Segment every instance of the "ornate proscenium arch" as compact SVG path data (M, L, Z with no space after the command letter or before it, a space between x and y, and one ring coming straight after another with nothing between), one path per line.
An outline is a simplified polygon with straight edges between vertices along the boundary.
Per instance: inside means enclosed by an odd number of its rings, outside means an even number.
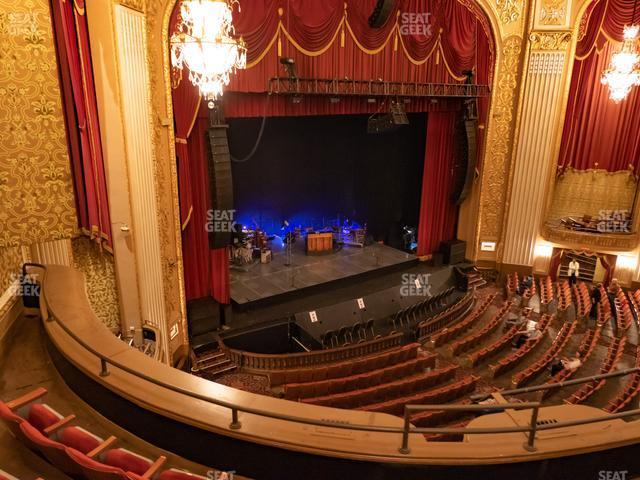
M155 174L157 189L158 211L168 212L159 219L163 262L163 285L168 318L180 317L185 332L186 324L180 218L178 196L177 174L175 162L175 133L173 129L173 115L171 95L171 70L169 62L169 21L178 0L121 0L122 4L143 12L146 19L148 62L150 77L150 96L154 137ZM462 4L479 8L487 18L493 36L495 51L495 68L492 85L493 99L490 104L486 129L486 151L491 152L484 162L484 175L491 179L490 186L497 193L488 196L492 203L496 199L504 198L504 181L495 178L504 176L504 166L508 164L510 141L513 131L509 120L512 116L515 96L515 80L518 74L518 62L521 50L523 20L522 13L523 8L522 1L510 2L508 6L488 0L459 0ZM496 209L491 207L485 209L488 213L486 222L490 223ZM478 234L475 224L469 231L469 241ZM474 192L475 199L471 203L478 205L480 188ZM501 23L500 18L508 13L508 23ZM496 226L500 223L495 220L491 224Z

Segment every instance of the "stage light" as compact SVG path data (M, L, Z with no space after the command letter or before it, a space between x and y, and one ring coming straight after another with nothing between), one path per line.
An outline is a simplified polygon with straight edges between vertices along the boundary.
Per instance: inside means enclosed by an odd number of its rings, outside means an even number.
M289 57L281 57L280 62L284 67L290 80L296 80L297 76L295 60Z
M293 104L300 104L302 101L302 96L298 95L293 95L295 96L291 97L291 100Z
M373 104L377 103L377 99L375 98L367 98L367 103L372 104Z
M179 19L175 32L171 37L171 57L174 86L178 84L182 77L182 72L185 67L189 70L189 79L200 91L202 95L209 103L209 107L213 109L215 99L222 95L224 86L230 83L230 74L238 69L246 69L246 56L247 50L244 40L234 38L235 31L232 22L232 6L239 4L237 0L184 0L181 5Z
M332 104L336 104L340 102L340 98L338 97L330 97L330 103Z

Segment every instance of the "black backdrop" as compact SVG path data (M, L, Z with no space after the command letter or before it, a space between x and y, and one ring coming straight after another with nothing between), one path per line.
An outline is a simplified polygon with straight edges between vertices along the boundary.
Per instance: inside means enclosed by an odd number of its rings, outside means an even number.
M237 211L237 220L246 225L256 222L270 233L278 233L282 220L287 219L293 225L320 226L338 218L348 218L367 225L368 230L375 240L382 240L394 246L399 246L400 228L404 225L417 226L423 173L427 114L409 114L410 125L401 127L395 131L382 134L367 134L367 115L353 115L267 118L262 139L254 156L243 162L232 162L235 207ZM241 159L249 153L257 140L262 119L229 119L229 139L232 156Z

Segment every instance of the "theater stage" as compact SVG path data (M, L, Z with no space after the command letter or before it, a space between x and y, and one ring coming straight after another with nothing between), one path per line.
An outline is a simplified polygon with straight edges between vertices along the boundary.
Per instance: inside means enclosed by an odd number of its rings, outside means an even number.
M338 282L351 281L361 277L385 273L395 269L405 268L417 262L417 257L385 245L375 243L363 248L346 246L334 253L320 256L309 256L304 253L304 242L298 241L292 247L293 254L291 267L286 265L287 257L284 245L274 242L271 246L273 253L273 261L267 264L255 263L245 267L231 267L230 278L231 300L238 306L246 307L284 300L298 293L306 293Z

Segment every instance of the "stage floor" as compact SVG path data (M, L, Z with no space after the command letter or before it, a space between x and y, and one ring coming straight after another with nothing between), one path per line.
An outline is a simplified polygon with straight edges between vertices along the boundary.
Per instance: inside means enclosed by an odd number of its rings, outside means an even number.
M256 263L242 268L232 267L230 271L230 279L231 299L235 304L242 305L265 300L299 290L318 286L347 278L389 269L416 262L416 256L401 251L388 246L375 243L363 248L346 246L335 253L319 256L309 256L305 254L303 241L293 245L292 266L287 266L284 246L272 246L273 256L272 262L267 264Z

